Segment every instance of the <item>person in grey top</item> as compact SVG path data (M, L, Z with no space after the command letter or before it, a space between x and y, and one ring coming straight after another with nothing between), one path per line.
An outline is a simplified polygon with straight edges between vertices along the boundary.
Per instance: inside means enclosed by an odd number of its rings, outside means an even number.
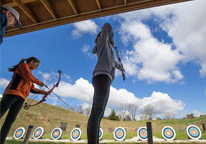
M88 121L87 128L87 134L88 144L99 144L99 136L100 122L104 114L104 113L107 103L109 96L110 90L110 86L115 76L115 68L122 70L122 69L121 65L117 62L116 63L114 53L111 46L111 45L114 46L113 36L114 37L113 30L112 26L108 23L105 23L101 30L101 31L97 36L95 40L96 45L95 46L93 50L93 54L97 54L98 60L93 72L92 85L93 83L94 91L93 101L91 113Z

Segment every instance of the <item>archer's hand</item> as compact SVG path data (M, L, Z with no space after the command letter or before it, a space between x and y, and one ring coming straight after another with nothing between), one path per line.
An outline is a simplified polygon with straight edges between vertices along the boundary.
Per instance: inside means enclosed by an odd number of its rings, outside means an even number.
M42 81L40 85L42 87L45 85Z

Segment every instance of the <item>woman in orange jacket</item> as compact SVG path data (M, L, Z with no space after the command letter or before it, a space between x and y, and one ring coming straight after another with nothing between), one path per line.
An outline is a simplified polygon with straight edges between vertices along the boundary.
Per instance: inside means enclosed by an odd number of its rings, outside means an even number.
M4 123L1 129L0 134L1 132L1 136L0 138L1 144L3 144L9 131L19 112L25 100L28 96L30 92L37 94L41 94L43 95L47 93L46 91L40 90L34 87L34 83L38 84L40 86L44 86L45 84L33 76L31 71L37 69L40 63L38 59L34 57L31 57L27 59L22 59L18 64L9 69L10 72L14 72L12 79L9 84L5 90L4 94L3 92L3 97L0 103L0 119L5 113L9 108L9 111ZM25 64L24 60L25 61L27 62Z

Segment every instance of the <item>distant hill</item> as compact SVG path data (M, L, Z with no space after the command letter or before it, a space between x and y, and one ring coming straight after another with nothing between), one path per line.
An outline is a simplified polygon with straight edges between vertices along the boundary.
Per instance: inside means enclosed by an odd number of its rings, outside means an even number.
M25 127L23 128L27 129L29 125L34 125L34 129L38 127L43 127L45 132L49 136L51 132L54 128L59 127L61 122L65 122L67 123L67 127L66 132L69 133L71 132L73 128L75 128L76 124L81 126L82 133L86 134L86 132L87 122L89 117L85 115L78 113L65 109L55 106L44 103L42 103L38 105L30 108L31 109L25 110L22 108L19 114L10 131L9 136L12 137L16 129L20 127ZM176 131L179 131L179 127L182 127L184 131L188 125L193 124L197 126L202 130L202 123L206 123L206 115L203 116L198 118L188 119L166 120L151 120L153 129L153 132L161 132L162 128L165 126L169 126L173 127ZM109 128L113 129L117 127L122 127L127 128L127 132L135 132L135 128L146 126L146 121L114 121L103 119L101 123L101 127L105 133L107 133ZM5 114L0 121L0 127L4 121L6 114Z

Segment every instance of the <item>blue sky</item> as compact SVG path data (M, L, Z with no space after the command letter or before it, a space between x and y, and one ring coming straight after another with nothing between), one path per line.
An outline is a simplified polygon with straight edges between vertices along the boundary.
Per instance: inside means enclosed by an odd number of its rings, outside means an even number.
M53 73L62 70L63 77L59 87L54 91L71 106L80 105L84 107L92 104L93 88L91 83L93 70L97 61L97 57L91 53L94 46L94 40L104 23L109 22L113 27L115 44L118 48L126 71L126 80L124 83L120 72L116 71L116 77L111 86L110 96L105 114L106 115L110 114L111 107L119 106L121 104L136 103L139 107L139 113L141 114L144 106L149 104L153 105L155 117L163 117L167 113L175 113L177 118L181 118L188 113L192 113L196 116L206 113L206 46L206 26L205 11L206 0L197 0L193 1L153 8L93 19L89 20L46 29L19 35L6 38L5 37L1 47L1 62L0 95L2 95L5 88L11 79L12 73L8 72L8 68L16 64L23 58L27 58L33 56L37 57L41 62L39 68L33 71L33 75L42 81L46 81ZM52 94L45 102L50 104L65 105Z

